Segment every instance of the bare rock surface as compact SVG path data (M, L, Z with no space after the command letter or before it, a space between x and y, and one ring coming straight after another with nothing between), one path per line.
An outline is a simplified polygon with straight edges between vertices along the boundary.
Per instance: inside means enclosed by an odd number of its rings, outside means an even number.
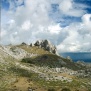
M58 54L57 51L56 47L48 40L37 40L34 44L34 46L39 46L37 47L42 48L54 54ZM32 45L32 44L31 43L31 45Z

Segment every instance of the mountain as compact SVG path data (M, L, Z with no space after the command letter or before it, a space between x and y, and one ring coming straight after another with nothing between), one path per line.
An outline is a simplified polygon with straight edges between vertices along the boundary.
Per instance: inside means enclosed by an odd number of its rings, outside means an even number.
M90 86L91 88L91 65L89 65L89 66L84 63L78 62L76 63L71 60L71 58L64 58L58 55L56 47L49 41L47 40L39 40L34 43L35 44L31 43L30 46L23 42L22 44L18 45L10 45L6 46L2 45L0 47L0 91L71 91L89 91L91 90ZM64 90L65 89L67 90Z
M32 45L38 46L38 47L50 52L54 54L58 54L57 51L56 47L52 44L51 43L50 41L46 40L37 40L34 44L30 44L30 46L34 46Z

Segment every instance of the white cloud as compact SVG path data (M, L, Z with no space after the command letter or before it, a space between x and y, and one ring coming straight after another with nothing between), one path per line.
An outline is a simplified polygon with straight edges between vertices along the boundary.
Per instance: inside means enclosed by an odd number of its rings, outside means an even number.
M22 30L27 31L32 27L33 27L33 23L32 25L30 21L25 21L22 25L22 27L21 25Z
M82 16L82 22L80 23L74 23L64 28L63 27L63 31L66 31L66 34L68 31L68 34L64 40L63 38L63 40L57 47L59 52L61 51L65 52L66 51L70 52L68 51L72 52L76 51L75 52L81 51L79 52L84 51L90 51L91 47L91 30L90 23L91 25L90 21L91 23L90 18L91 17L90 14L86 14Z
M1 39L8 33L3 29L2 28L1 35Z
M59 34L62 28L61 28L59 24L57 25L51 25L48 27L48 31L52 34Z
M60 11L61 10L65 13L69 11L69 10L73 8L72 5L72 0L65 0L67 1L63 0L60 4L59 9L60 7ZM66 5L66 6L65 7L65 5Z
M5 20L3 17L2 22L2 43L5 44L11 43L14 44L18 44L22 42L30 43L33 42L38 39L48 39L57 46L59 52L65 51L72 51L70 52L77 51L89 51L91 43L90 41L91 39L91 18L90 20L91 14L84 14L85 12L84 8L85 8L88 6L76 4L73 0L23 0L14 0L16 1L15 4L11 1L13 0L9 0L10 6L9 11L4 11L4 13L2 16L6 17ZM60 24L55 22L56 21L52 19L50 13L52 9L51 8L51 4L60 4L59 7L60 11L59 12L61 19L66 22L68 20L66 20L62 18L66 15L71 16L78 17L82 16L82 22L78 22L74 23L74 22L65 27L60 27ZM24 1L24 6L21 6L21 5ZM14 6L16 5L17 7ZM6 19L6 23L5 21ZM79 7L81 8L78 8ZM3 21L4 20L4 23Z
M62 0L59 6L60 11L64 14L67 15L77 17L81 16L86 13L85 10L82 10L87 6L83 5L78 6L80 5L78 4L76 4L72 1L74 0ZM77 8L78 7L80 8Z
M84 26L85 29L87 30L87 28L90 32L91 30L91 14L87 14L83 15L82 19Z

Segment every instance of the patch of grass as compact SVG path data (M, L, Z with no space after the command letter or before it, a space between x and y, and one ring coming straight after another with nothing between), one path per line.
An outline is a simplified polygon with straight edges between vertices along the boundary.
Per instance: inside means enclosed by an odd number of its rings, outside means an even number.
M33 58L24 58L23 57L22 62L27 63L33 64L37 66L43 66L56 67L61 67L61 65L58 60L60 58L56 55L52 54L43 54L45 55L41 55Z
M49 88L48 91L57 91L55 89L51 88Z
M27 77L31 77L32 75L32 73L27 70L17 67L10 67L8 70L12 73L19 75L17 76Z
M8 87L8 84L6 82L2 81L2 83L0 80L0 91L7 91Z
M43 49L36 46L31 47L28 45L20 45L16 46L19 47L23 49L29 53L38 54L37 58L36 56L32 58L34 58L35 59L29 58L31 59L27 58L24 58L23 61L23 63L25 59L25 62L36 64L41 65L39 66L43 66L45 63L45 66L48 66L49 64L49 67L66 67L70 69L75 70L86 69L84 67L80 65L81 66L76 65L76 63L72 62L68 59L66 58L60 57L49 52ZM58 62L57 63L58 59L60 59L66 63L68 65L63 65ZM48 57L49 58L45 59L42 57L45 56L46 54ZM31 62L33 61L32 60L37 62L35 63L36 62ZM26 61L27 60L29 61Z
M33 57L29 58L31 57L27 58L23 58L22 61L22 62L27 63L33 64L37 66L49 66L50 68L61 67L66 67L73 70L78 70L79 69L73 62L69 62L71 61L64 58L62 58L56 55L52 54L44 54L42 55L41 55ZM59 62L59 58L60 59L66 63L67 64L61 64L61 62Z
M72 91L68 88L64 88L60 91Z
M77 64L74 62L72 62L68 59L61 57L60 57L63 61L67 63L66 67L71 69L74 70L80 70L85 69L87 68L82 66L78 64ZM80 68L79 69L79 67L80 67Z
M46 51L43 49L36 46L31 47L28 45L20 45L16 46L19 47L23 49L29 53L38 54L38 55L45 54L50 54L50 52Z

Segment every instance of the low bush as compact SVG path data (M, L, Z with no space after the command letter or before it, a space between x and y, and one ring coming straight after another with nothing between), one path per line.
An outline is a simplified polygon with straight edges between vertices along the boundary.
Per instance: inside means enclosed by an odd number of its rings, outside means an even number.
M48 89L48 91L55 91L55 89Z
M68 88L64 88L60 91L72 91Z

